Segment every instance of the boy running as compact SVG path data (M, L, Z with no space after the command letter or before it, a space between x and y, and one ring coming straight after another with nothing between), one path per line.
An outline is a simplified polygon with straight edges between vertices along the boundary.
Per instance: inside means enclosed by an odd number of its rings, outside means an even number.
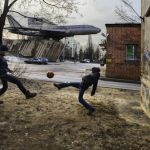
M8 50L8 47L4 45L1 45L0 48L0 78L2 82L3 86L1 90L0 88L0 96L5 93L8 87L8 83L6 82L10 82L16 84L21 91L26 97L26 99L28 99L36 96L36 93L31 93L27 90L25 88L22 84L20 80L11 75L7 74L8 72L12 73L13 71L8 68L8 66L7 62L4 57ZM3 101L0 101L0 104L3 104Z

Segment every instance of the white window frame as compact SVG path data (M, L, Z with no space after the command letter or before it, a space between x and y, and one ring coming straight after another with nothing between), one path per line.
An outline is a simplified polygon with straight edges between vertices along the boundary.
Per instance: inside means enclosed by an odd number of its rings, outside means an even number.
M137 55L138 55L138 45L134 44L135 45L130 44L132 45L129 44L127 45L126 46L126 60L138 60L138 56L136 56L134 56L135 48L136 45L137 47ZM127 56L127 48L128 46L132 46L132 56Z

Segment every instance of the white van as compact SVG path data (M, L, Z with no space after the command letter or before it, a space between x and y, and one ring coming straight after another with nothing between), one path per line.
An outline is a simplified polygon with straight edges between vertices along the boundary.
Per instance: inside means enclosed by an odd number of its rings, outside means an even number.
M89 63L90 61L90 59L85 59L80 61L82 63Z

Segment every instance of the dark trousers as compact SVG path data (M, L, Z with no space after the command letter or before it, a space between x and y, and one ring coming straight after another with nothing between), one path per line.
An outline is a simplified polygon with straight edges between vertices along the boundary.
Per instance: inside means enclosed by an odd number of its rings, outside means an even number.
M1 79L3 86L1 90L0 91L0 96L5 93L8 87L8 83L6 82L10 82L16 84L20 90L21 90L24 95L26 95L30 92L29 91L28 92L22 84L20 80L10 75L6 74L5 76L1 77Z
M62 88L63 88L67 87L72 86L79 89L79 94L78 99L81 104L86 108L88 109L92 109L92 106L87 103L83 98L83 96L85 91L82 87L81 89L80 82L68 82L66 83L62 83L58 85Z

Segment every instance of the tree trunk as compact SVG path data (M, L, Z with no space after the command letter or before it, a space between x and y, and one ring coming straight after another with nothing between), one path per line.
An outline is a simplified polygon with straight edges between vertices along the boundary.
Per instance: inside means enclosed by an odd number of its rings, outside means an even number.
M4 19L3 14L0 18L1 25L0 26L0 45L2 45L3 34L3 30L5 23L6 22L2 21L6 19L6 16Z
M2 45L2 40L3 34L3 30L0 29L0 45Z
M17 0L14 0L9 6L9 0L5 0L3 12L0 17L0 45L2 45L3 31L3 30L5 23L6 17L9 10L13 5L15 3L16 3Z
M4 44L2 43L3 35L3 30L5 23L6 18L9 8L8 10L8 6L9 0L5 0L3 13L1 14L0 21L0 45Z

